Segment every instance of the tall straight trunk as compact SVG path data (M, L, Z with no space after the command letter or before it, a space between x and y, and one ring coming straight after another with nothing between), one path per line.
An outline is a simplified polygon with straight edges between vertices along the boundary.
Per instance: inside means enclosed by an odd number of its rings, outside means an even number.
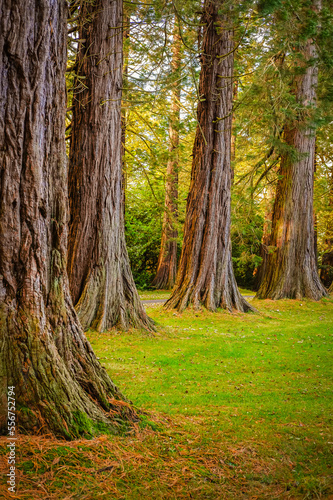
M330 169L329 190L329 204L328 202L330 212L329 213L327 220L325 235L325 244L328 251L331 251L333 246L333 167L331 164Z
M318 300L327 294L319 278L317 270L314 245L313 199L315 135L308 122L307 114L305 110L296 120L285 125L284 136L285 141L293 153L282 155L273 212L270 246L275 250L265 254L265 271L257 294L257 298L268 298L272 299L293 298L300 299L306 297L314 300ZM316 90L318 79L318 70L312 61L317 58L316 46L313 40L308 40L305 44L302 56L299 65L306 65L303 74L295 78L295 97L300 106L314 106L316 101ZM296 161L294 150L297 154Z
M232 120L231 141L231 163L232 178L231 180L233 184L234 178L234 164L236 157L236 134L235 119L235 115L233 112L232 116ZM238 81L236 80L233 85L233 102L235 102L237 98L238 94Z
M264 218L263 231L260 248L260 256L262 260L255 277L254 290L258 290L262 281L262 278L265 274L265 268L267 263L266 259L266 255L269 251L270 238L271 232L271 227L273 214L274 192L272 187L268 186L267 191L266 206Z
M128 73L129 44L130 30L130 21L131 11L126 3L123 7L123 21L122 19L123 27L123 66L122 70L123 76L122 85L123 89L122 93L121 114L121 147L122 169L122 180L123 202L123 210L125 218L126 189L127 187L127 173L125 155L126 136L127 118L126 99L127 95Z
M325 247L325 252L322 256L322 265L320 273L320 277L325 287L329 288L329 292L332 293L333 291L333 225L333 167L331 166L330 174L329 195L329 200L328 204L330 212L329 212L326 220L325 237L324 241Z
M317 227L318 229L317 222L317 215L313 207L313 216L314 236L314 246L315 260L317 268L318 268L318 234ZM315 140L315 145L313 158L314 178L317 170L317 140Z
M181 311L191 304L195 307L202 305L213 311L220 307L245 311L252 308L239 293L232 268L230 231L231 149L232 105L233 87L233 33L230 20L219 12L224 3L210 0L205 0L201 24L203 28L202 39L202 65L199 86L198 123L193 151L193 161L190 190L188 197L183 246L176 285L172 295L166 304L166 308L176 308Z
M116 326L125 329L132 326L149 330L153 328L140 301L132 275L125 243L122 184L121 133L122 61L122 0L97 0L93 2L85 0L81 7L79 37L83 41L77 56L78 78L84 82L84 90L74 96L69 175L70 221L69 227L68 272L72 297L83 328L92 328L102 331Z
M177 21L175 21L173 34L172 57L171 65L173 82L172 84L169 131L170 143L165 184L165 208L162 229L162 233L161 244L156 275L151 285L158 289L172 289L175 283L177 268L177 242L178 232L176 227L178 212L178 182L179 160L179 132L180 110L180 84L179 80L181 63L181 40Z
M2 69L0 80L0 146L1 154L0 181L0 433L7 433L7 386L14 386L19 430L29 432L52 432L56 435L68 438L90 433L101 423L115 430L116 423L112 415L119 418L129 405L120 400L122 396L98 361L83 332L72 304L66 270L67 231L66 227L67 211L66 186L67 174L65 140L65 86L67 19L66 3L61 0L32 0L28 2L14 0L0 3L0 65Z

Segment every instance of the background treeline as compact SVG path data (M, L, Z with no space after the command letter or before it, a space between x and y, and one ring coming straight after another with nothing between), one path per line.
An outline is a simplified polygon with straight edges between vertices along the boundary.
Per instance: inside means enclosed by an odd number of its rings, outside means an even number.
M126 210L125 223L127 245L135 282L139 288L150 288L156 273L160 250L163 221L165 214L165 191L168 180L167 165L170 158L170 127L172 95L175 85L179 91L179 120L175 126L179 135L177 171L178 177L177 215L172 219L177 232L176 241L178 258L181 251L186 203L191 173L192 151L195 132L200 62L198 43L200 2L162 2L155 0L147 4L124 2L124 48L125 56L123 91L123 109L125 133L124 165ZM290 1L285 9L281 9L282 2L267 2L256 4L246 2L233 13L237 17L234 31L236 42L235 59L232 166L234 171L232 194L232 255L235 274L238 284L245 287L256 288L258 267L262 261L262 245L270 229L273 205L281 158L288 148L283 137L284 122L297 111L298 105L290 89L299 67L294 45L300 45L307 36L311 36L311 21L304 30L308 9L307 2ZM315 162L314 217L318 262L324 284L328 287L332 279L331 260L324 255L332 251L333 227L333 206L332 95L331 67L332 13L328 2L323 2L321 13L321 30L315 41L319 50L319 77L317 109L313 125L317 129ZM180 38L180 65L175 73L172 64L173 48Z

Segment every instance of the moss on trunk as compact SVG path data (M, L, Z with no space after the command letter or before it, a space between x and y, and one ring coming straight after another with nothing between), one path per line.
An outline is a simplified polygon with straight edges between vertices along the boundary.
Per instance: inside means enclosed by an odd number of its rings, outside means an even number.
M66 183L67 177L65 147L65 85L67 22L67 9L64 1L37 0L30 2L15 2L15 16L9 4L3 4L0 9L1 18L9 20L0 34L0 65L7 68L0 87L0 100L5 104L0 110L0 148L2 155L0 193L1 205L0 220L0 434L7 434L7 386L14 386L19 431L35 433L50 433L69 439L98 432L102 427L112 432L119 432L122 421L130 421L137 418L135 412L119 391L97 359L81 327L70 296L66 267L67 233L66 222L67 216Z

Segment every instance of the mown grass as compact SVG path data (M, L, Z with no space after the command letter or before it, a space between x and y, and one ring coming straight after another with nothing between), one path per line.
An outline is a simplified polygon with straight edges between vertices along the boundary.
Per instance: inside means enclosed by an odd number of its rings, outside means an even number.
M171 292L168 290L147 290L141 291L140 289L139 294L141 299L144 300L163 299L167 300L170 296ZM240 292L244 295L251 296L256 295L254 294L257 293L252 290L247 289L243 288L239 288Z
M142 301L143 300L162 299L168 300L166 299L168 299L170 295L170 291L166 290L147 290L143 291L139 291L139 295Z
M333 299L324 299L319 303L304 301L253 301L260 314L210 313L206 311L166 312L161 305L147 310L160 326L159 333L152 337L133 330L125 334L114 331L101 334L89 332L88 337L101 361L124 393L147 414L128 437L107 437L64 443L50 439L21 437L18 443L19 480L16 498L85 499L181 499L292 499L333 498L332 481L332 371ZM6 474L6 465L3 459L1 470ZM1 486L5 493L4 480Z

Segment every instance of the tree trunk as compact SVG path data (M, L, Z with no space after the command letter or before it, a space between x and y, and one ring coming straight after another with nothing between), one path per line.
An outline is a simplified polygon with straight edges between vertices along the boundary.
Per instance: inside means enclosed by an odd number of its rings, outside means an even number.
M202 305L213 311L220 307L245 311L252 309L238 291L232 267L230 232L230 205L231 171L230 161L231 147L232 105L233 85L233 35L232 26L227 18L218 13L222 3L205 0L201 25L203 25L202 64L199 87L198 122L193 152L193 160L191 182L187 205L183 245L176 286L172 295L166 304L166 308L176 308L181 311L191 304L195 307Z
M266 206L264 220L263 229L263 233L261 241L260 250L260 257L262 257L262 262L258 268L257 273L255 277L254 290L258 290L265 274L265 269L267 262L266 255L269 251L271 228L273 213L274 193L272 187L268 185L267 191Z
M151 330L153 327L140 301L133 279L125 243L122 186L121 132L122 64L122 0L97 0L92 2L84 0L81 11L79 36L82 41L77 59L78 79L84 82L84 89L74 97L69 177L70 216L68 258L68 273L72 298L83 327L101 331L116 327L126 329L131 326Z
M235 115L233 111L232 118L231 140L231 180L233 184L234 178L234 170L235 166L234 165L236 158L236 132L235 119ZM235 80L233 86L233 102L235 102L237 98L238 94L238 82L239 81Z
M3 435L7 430L7 386L14 386L19 430L29 432L50 432L69 439L84 434L92 434L98 428L117 430L116 419L131 410L95 356L81 328L70 297L66 266L67 231L66 226L67 209L66 188L67 173L65 147L65 86L67 19L67 10L65 1L35 0L27 2L15 0L0 4L0 64L2 68L0 83L0 149L1 153L0 172L0 232L0 431Z
M318 232L317 227L318 229L317 220L317 215L314 208L313 209L313 216L314 236L314 250L316 266L318 269ZM314 179L317 169L317 142L315 139L314 156L313 160L314 162Z
M165 186L165 207L162 231L161 245L156 275L151 285L158 289L172 289L175 283L177 268L177 242L178 232L176 226L178 211L178 182L179 160L179 132L180 110L180 84L179 80L181 63L181 41L178 24L175 20L174 26L172 52L173 52L171 67L173 80L171 98L171 108L169 130L170 139L169 156L167 167Z
M329 191L329 202L328 200L329 211L326 223L325 237L325 241L324 241L326 249L330 252L332 250L333 242L333 166L331 165L330 164L330 168Z
M131 8L128 4L123 4L123 64L122 73L123 77L122 82L122 90L121 117L121 147L122 169L122 182L123 204L124 219L125 217L126 191L127 185L127 171L125 155L126 136L127 118L127 104L126 100L127 96L128 76L129 43L130 33L130 22L132 10L135 10L135 6Z
M329 212L326 219L325 237L324 242L326 252L322 256L322 265L320 273L321 282L322 281L326 288L329 288L330 293L333 292L333 253L332 249L333 243L333 167L331 166L330 174L329 195L329 203L328 201Z
M285 140L290 152L282 155L273 213L270 243L271 251L265 254L265 271L257 294L257 298L268 298L272 299L293 298L300 299L306 297L314 300L318 300L327 294L319 278L317 270L314 247L313 196L315 135L310 126L308 117L310 106L315 106L318 75L317 67L312 62L317 56L314 40L308 40L304 46L303 59L299 61L299 66L304 65L304 73L295 78L295 96L298 103L304 109L299 117L293 122L286 124L284 135ZM298 156L295 160L295 151Z

